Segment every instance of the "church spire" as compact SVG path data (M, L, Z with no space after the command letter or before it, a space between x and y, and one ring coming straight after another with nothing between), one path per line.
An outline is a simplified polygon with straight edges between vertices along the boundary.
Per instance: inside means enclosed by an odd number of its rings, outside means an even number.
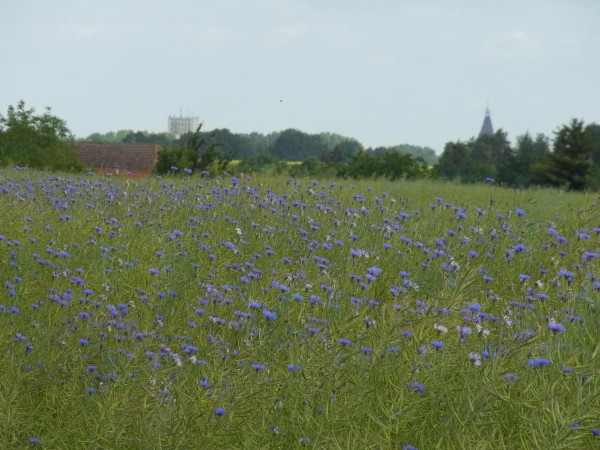
M479 136L487 135L492 135L495 133L494 132L490 115L489 106L487 106L486 109L484 120L481 129Z

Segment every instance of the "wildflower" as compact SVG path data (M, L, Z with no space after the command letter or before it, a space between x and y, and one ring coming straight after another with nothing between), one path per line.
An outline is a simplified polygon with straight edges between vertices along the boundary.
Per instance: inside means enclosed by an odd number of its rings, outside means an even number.
M518 208L515 208L515 213L518 214L516 215L521 217L526 215L524 211L520 208L516 207Z
M491 332L487 329L484 329L482 325L478 323L476 323L476 326L479 336L483 337L487 337L490 333ZM508 326L510 326L509 324Z
M222 416L226 413L226 409L222 407L216 407L214 411L216 416Z
M264 309L263 312L264 317L268 320L271 321L276 319L277 318L277 314L270 311L266 309Z
M434 329L440 333L446 333L448 332L448 328L446 326L436 323L434 325Z
M511 373L508 373L503 376L504 380L508 383L511 383L516 381L520 378L516 375Z
M546 358L542 358L536 357L538 358L533 358L528 360L528 365L532 367L543 367L550 364L550 360Z
M481 365L482 363L482 359L481 355L475 352L471 351L469 354L469 362L472 364L477 367Z
M265 365L261 364L255 364L257 363L251 365L251 366L256 372L263 371L265 369Z
M41 439L36 437L30 437L28 441L30 445L31 444L36 444L41 443Z
M456 329L461 337L462 338L466 336L471 334L472 331L470 327L457 325Z
M345 345L352 345L352 341L348 339L344 338L339 338L338 341L340 344Z
M442 349L445 345L442 341L438 341L434 340L435 341L431 341L431 345L437 350L438 350Z
M549 329L555 333L563 333L567 330L566 329L562 324L555 322L555 320L554 319L550 319L547 325L548 329Z
M415 380L411 383L408 384L407 387L412 390L419 393L425 393L426 391L425 387L422 384Z

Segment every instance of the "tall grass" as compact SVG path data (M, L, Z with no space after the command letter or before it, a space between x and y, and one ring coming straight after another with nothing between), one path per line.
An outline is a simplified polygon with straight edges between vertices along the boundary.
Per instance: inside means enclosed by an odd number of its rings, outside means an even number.
M0 299L0 448L339 448L592 449L600 444L599 208L597 195L543 190L510 190L492 186L465 186L435 182L370 182L216 178L158 178L131 180L94 176L57 176L38 171L0 171L0 280L3 284Z

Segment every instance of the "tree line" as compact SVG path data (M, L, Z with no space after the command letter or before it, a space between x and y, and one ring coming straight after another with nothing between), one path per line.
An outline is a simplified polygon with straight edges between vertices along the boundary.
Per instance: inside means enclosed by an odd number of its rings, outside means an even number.
M292 129L264 134L255 132L251 133L234 133L227 129L215 129L211 131L202 131L202 123L196 133L189 133L177 137L169 133L154 133L141 131L123 130L116 132L109 132L105 134L94 133L82 140L97 142L122 143L147 143L158 144L165 148L185 147L192 135L200 133L210 139L218 142L222 152L226 154L235 155L235 159L246 160L259 156L264 159L264 154L269 154L283 161L290 161L301 162L309 158L314 157L331 162L345 162L354 154L364 149L363 145L355 139L334 133L325 132L314 134L307 133L296 129ZM390 147L367 148L366 151L372 151L376 154L384 154L390 152L396 152L421 158L431 165L437 163L437 156L432 148L403 144Z
M125 130L103 134L95 133L82 140L115 143L149 143L162 145L155 173L191 173L201 171L217 174L225 171L236 172L288 173L292 176L363 178L411 179L428 177L455 180L465 183L492 181L506 186L521 187L536 185L562 187L574 190L600 190L600 126L574 119L569 123L558 128L552 139L542 134L532 137L528 134L518 137L514 148L502 130L465 141L448 142L438 160L433 150L426 147L403 145L365 149L357 140L332 133L309 134L293 129L266 134L255 133L245 134L233 133L227 129L202 130L202 123L195 132L178 137L170 134ZM6 116L0 114L0 166L25 166L44 169L70 171L83 170L77 158L74 145L76 141L63 120L51 114L50 109L39 115L22 101L15 107L9 106Z
M447 143L435 169L436 175L442 178L469 183L488 181L492 180L505 186L524 187L535 185L563 187L573 190L600 190L600 126L594 123L586 125L582 120L575 119L555 131L553 140L541 133L534 137L528 134L517 137L514 148L508 140L502 129L491 135L481 135L466 142L457 141Z

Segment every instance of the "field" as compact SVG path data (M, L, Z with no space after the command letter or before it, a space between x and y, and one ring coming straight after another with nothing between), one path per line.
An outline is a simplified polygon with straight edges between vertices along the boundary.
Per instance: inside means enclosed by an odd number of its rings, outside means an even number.
M0 448L262 449L267 448L362 449L600 449L600 207L598 195L544 190L510 190L490 185L466 186L437 182L371 182L183 177L177 178L122 179L91 175L62 175L7 169L0 172L0 350Z

